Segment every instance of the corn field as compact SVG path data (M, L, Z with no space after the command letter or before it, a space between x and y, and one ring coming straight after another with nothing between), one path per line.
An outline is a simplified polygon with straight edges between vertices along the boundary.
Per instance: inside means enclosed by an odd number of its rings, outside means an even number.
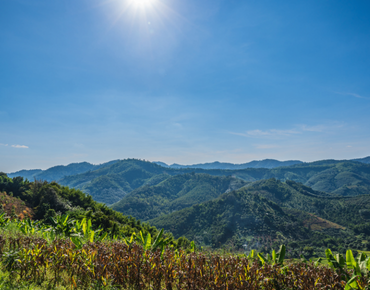
M343 280L343 276L352 276L351 270L343 270L337 271L328 267L319 267L311 263L296 262L286 265L279 263L271 264L267 263L261 264L258 258L231 256L225 257L218 255L192 252L188 254L181 250L177 251L171 248L152 250L147 250L140 245L134 243L130 245L118 241L96 242L89 242L79 248L69 239L56 239L51 242L41 238L22 236L11 238L0 235L0 254L4 272L8 272L14 281L19 280L42 284L47 281L50 288L60 285L70 288L86 289L101 288L111 285L119 289L245 289L353 289ZM364 277L354 276L355 284L354 289L368 289L368 283Z

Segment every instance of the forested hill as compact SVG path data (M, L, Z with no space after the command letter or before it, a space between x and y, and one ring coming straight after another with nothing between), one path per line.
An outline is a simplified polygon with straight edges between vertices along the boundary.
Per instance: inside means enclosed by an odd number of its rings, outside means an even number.
M326 160L309 163L303 163L270 169L264 168L251 168L236 170L217 169L209 170L197 168L191 168L175 169L161 166L151 162L134 159L128 159L100 165L100 167L78 174L67 176L57 182L67 186L82 190L86 193L90 194L96 201L105 203L110 205L119 201L129 193L143 186L151 186L156 185L172 176L188 173L202 173L214 176L232 176L247 182L251 182L264 179L275 178L282 181L289 180L296 181L311 187L316 190L328 192L346 196L364 194L368 193L370 189L370 164L367 164L355 161L344 161Z
M112 204L122 199L125 195L142 186L149 186L156 185L172 176L190 173L206 173L215 176L229 176L234 175L235 171L225 170L185 169L178 169L166 168L158 165L151 162L134 159L128 159L119 161L110 166L76 175L65 177L59 181L61 184L80 189L89 194L96 200L108 204ZM238 173L240 176L244 177L248 180L260 180L268 171L268 169L246 169L246 171Z
M308 187L296 182L287 180L285 183L275 179L256 181L244 187L249 193L262 195L269 200L276 202L280 206L284 208L291 208L311 213L323 218L339 224L343 226L352 228L359 224L369 222L367 215L368 210L370 213L370 194L346 197L327 194L323 192L313 190Z
M120 160L113 160L102 164L94 165L87 162L73 163L65 166L61 165L52 167L46 170L37 169L27 170L22 170L7 174L10 178L20 176L32 181L34 179L50 181L58 181L67 176L83 173L92 170L96 170L102 167L111 165ZM164 167L176 169L187 168L212 169L217 169L236 170L250 168L265 168L270 169L278 167L296 165L304 162L297 160L280 161L272 159L265 159L258 161L252 161L247 163L237 164L221 162L215 161L217 162L189 165L183 165L177 164L167 165L166 163L158 161L154 163ZM370 164L370 156L368 157L349 160L336 161L334 162L354 161ZM335 160L325 160L321 162L327 163Z
M111 236L116 235L123 235L129 237L133 233L139 233L141 230L144 235L148 233L155 237L159 232L155 227L134 218L126 216L109 208L105 205L95 201L88 195L78 190L62 186L55 182L39 181L35 181L31 182L20 177L9 178L6 174L0 172L0 196L1 206L0 213L4 212L13 218L15 217L22 218L28 217L46 223L50 222L50 217L54 217L58 214L62 215L67 214L71 219L81 220L85 218L91 219L93 225L95 230L100 228ZM179 246L190 243L186 239L182 239L178 242L173 239L171 233L164 234L171 239L174 246Z
M284 211L280 206L258 194L249 194L245 188L240 190L226 193L216 199L165 215L149 221L152 225L157 225L171 231L176 236L184 235L196 240L199 244L209 245L213 247L218 247L228 243L232 243L237 244L239 248L252 237L261 236L269 237L274 241L278 236L277 231L287 238L295 240L300 239L306 239L308 236L304 228L297 227L296 220Z
M213 176L206 174L187 173L170 177L158 184L153 186L145 185L133 191L117 203L113 204L112 208L116 210L135 217L142 220L147 220L165 214L191 206L195 204L210 200L218 197L225 192L235 190L247 184L245 181L229 176Z
M150 224L170 230L175 236L184 236L196 240L200 243L214 247L226 244L239 246L251 242L266 246L270 244L272 240L293 244L302 250L306 247L317 248L323 248L330 243L333 249L350 245L358 249L370 249L369 237L370 233L370 195L364 195L353 197L339 197L316 191L301 184L291 181L284 183L275 179L270 179L253 183L238 190L226 193L215 199L165 215L149 220Z

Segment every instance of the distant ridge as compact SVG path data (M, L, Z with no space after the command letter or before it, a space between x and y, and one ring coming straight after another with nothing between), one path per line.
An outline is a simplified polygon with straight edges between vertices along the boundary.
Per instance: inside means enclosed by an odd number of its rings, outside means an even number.
M7 174L10 178L20 176L29 180L37 179L49 181L58 181L64 178L64 177L84 173L90 171L96 170L100 168L112 165L121 160L113 160L108 162L96 165L86 162L76 163L72 163L68 165L60 165L54 166L45 170L38 169L22 170ZM216 161L211 163L205 163L189 165L174 164L170 165L159 161L153 163L166 168L177 169L198 169L213 170L217 169L224 170L236 170L252 168L258 168L273 169L278 167L298 165L306 163L298 160L281 161L273 159L265 159L263 160L257 160L241 164L237 164L221 162ZM348 160L320 160L315 162L311 162L311 164L328 164L329 162L336 163L347 161L354 161L367 164L370 164L370 156L366 157Z
M58 165L45 170L38 169L28 170L23 170L12 173L6 174L11 178L19 176L26 178L31 181L34 179L45 180L49 182L53 181L57 181L67 176L74 175L86 172L91 170L95 170L103 167L111 165L117 162L119 160L114 160L102 164L96 165L86 162L76 163L72 163L66 166L62 165Z
M252 168L263 168L272 169L277 167L286 166L290 166L305 163L305 162L298 160L293 160L281 161L273 159L266 159L262 160L256 160L249 162L240 164L236 164L216 161L209 163L204 163L189 165L183 165L175 163L171 165L165 163L160 161L152 162L164 167L176 169L187 168L212 169L219 169L234 170ZM309 162L312 163L327 163L331 161L335 163L346 161L356 161L361 163L370 164L370 156L367 157L347 160L319 160L315 162Z
M215 161L217 162L198 164L188 165L184 165L176 164L168 165L163 162L152 162L161 166L171 168L177 169L184 168L189 168L212 169L226 169L231 170L251 168L265 168L270 169L283 166L289 166L299 164L304 162L298 160L280 161L272 159L266 159L258 161L253 161L246 163L240 164L226 163Z
M357 161L363 163L370 164L370 156L367 156L369 157L354 159L351 160L353 161Z

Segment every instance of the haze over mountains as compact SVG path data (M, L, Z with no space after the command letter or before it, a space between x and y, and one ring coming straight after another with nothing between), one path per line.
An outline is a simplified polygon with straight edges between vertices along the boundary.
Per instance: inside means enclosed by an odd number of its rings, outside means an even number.
M240 164L226 163L215 161L217 162L199 164L189 165L184 165L176 164L168 165L162 162L153 162L162 166L176 169L183 168L191 168L214 169L228 169L232 170L250 168L269 168L269 169L282 166L288 166L302 163L304 162L296 160L284 161L280 161L272 159L267 159L259 161L253 161L246 163Z
M22 176L24 178L31 180L35 178L50 181L57 181L67 176L83 173L90 170L95 170L113 164L120 160L114 160L97 165L86 162L76 163L72 163L68 165L57 165L45 170L38 169L22 170L6 174L10 177ZM228 163L215 161L216 162L188 165L181 165L175 163L171 165L158 161L152 163L154 163L164 167L176 169L185 168L215 169L227 169L231 170L251 168L266 168L270 169L283 166L289 166L302 163L304 162L297 160L280 161L272 159L265 159L259 161L255 160L247 163L239 164ZM370 155L369 157L354 159L348 161L357 161L363 163L370 163Z
M119 160L113 160L102 164L96 165L86 162L76 163L72 163L66 166L62 165L57 165L45 170L38 169L26 170L22 170L12 173L6 174L10 177L22 176L22 177L32 181L34 179L39 179L49 181L57 181L61 179L66 176L82 173L91 170L95 170L105 166L110 165L118 161Z
M96 165L86 162L76 163L72 163L68 165L58 165L45 170L38 169L26 170L22 170L12 173L6 174L11 177L21 176L30 180L39 179L50 181L57 181L67 176L82 173L91 170L95 170L105 166L112 164L120 160L114 160L102 164ZM164 167L177 169L182 168L191 168L214 169L229 169L262 168L273 168L281 166L287 166L302 163L302 161L280 161L272 159L267 159L259 161L252 161L248 163L240 164L225 163L219 162L189 165L184 165L176 164L168 165L163 162L152 162Z

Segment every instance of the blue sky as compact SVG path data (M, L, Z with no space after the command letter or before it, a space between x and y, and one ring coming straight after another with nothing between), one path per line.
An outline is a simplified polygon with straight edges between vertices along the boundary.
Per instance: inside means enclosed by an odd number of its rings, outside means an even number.
M310 1L226 0L155 0L145 3L127 0L3 0L0 8L0 171L10 172L22 169L40 168L45 169L54 165L84 161L99 163L115 159L133 158L187 164L217 161L240 163L268 158L283 160L294 159L309 161L324 159L347 159L369 156L370 150L370 1L314 0Z

